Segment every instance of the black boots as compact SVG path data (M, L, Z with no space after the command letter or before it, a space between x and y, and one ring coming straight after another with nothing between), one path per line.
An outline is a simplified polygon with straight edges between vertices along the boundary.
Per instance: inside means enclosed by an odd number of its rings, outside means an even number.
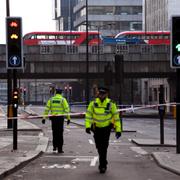
M54 153L57 149L58 151L58 153L63 153L65 152L61 149L63 148L57 147L53 147L53 151Z
M104 173L106 172L107 167L103 167L99 166L99 172L103 174Z
M58 147L58 153L63 153L65 152L61 149L63 148Z

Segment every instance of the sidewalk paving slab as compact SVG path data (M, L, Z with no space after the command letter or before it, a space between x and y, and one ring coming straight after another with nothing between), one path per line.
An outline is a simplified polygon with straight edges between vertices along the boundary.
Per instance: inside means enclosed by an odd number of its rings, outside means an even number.
M29 122L22 120L18 120L18 131L28 131L24 133L27 135L23 135L19 133L17 139L17 150L13 150L13 138L12 133L13 129L7 129L7 122L4 118L4 120L0 119L0 131L2 135L2 137L0 137L0 179L2 179L6 176L14 172L25 165L32 160L36 158L46 151L48 145L49 139L49 138L44 136L41 129L35 125ZM35 135L28 135L28 133L32 134L33 131Z
M180 154L173 153L167 152L153 152L152 155L155 160L158 164L159 166L170 171L179 175L180 175Z
M180 154L175 153L171 152L152 152L152 156L155 160L159 166L163 168L179 175L180 175ZM157 146L166 147L176 147L176 143L175 140L166 140L164 144L160 144L160 140L158 139L132 139L131 141L136 144L140 146L154 146L159 147Z
M136 144L140 146L155 146L174 147L176 146L176 141L174 140L165 140L163 144L160 143L160 139L141 139L135 138L137 139L132 139L131 141Z

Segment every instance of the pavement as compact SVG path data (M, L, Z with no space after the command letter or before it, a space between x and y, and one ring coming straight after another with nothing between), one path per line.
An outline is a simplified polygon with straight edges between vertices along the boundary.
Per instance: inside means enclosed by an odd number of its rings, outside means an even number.
M7 129L7 120L3 118L0 118L0 179L2 179L6 176L14 172L20 168L26 165L27 163L41 155L42 153L46 151L48 144L48 139L49 138L44 136L41 129L33 124L28 122L24 120L18 120L18 130L17 135L18 133L17 142L17 150L13 150L15 146L14 147L15 143L13 139L13 129Z
M46 151L48 144L49 138L45 137L41 129L35 125L31 123L24 120L18 120L18 141L17 146L18 146L17 150L13 150L13 129L7 129L7 120L1 117L0 120L0 179L2 179L9 174L14 172L24 166L29 162L34 159L40 156L44 152ZM169 152L152 152L152 156L155 160L159 166L179 175L180 175L180 154ZM132 139L132 142L139 146L172 146L172 147L176 146L176 142L166 142L162 145L155 139ZM72 123L75 123L81 126L83 125L83 121L79 121L75 119L72 119Z

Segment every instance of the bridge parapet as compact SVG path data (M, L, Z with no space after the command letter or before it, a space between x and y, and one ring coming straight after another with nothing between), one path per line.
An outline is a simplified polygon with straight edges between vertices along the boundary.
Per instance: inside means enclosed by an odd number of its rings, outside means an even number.
M154 76L158 76L158 74L164 77L169 77L168 73L173 73L176 71L170 68L170 63L169 46L165 45L148 46L146 45L128 45L106 46L89 46L89 73L95 74L92 76L96 78L99 76L104 77L104 69L109 62L112 66L112 70L115 74L114 61L114 54L124 54L124 71L125 75L133 77L138 76L145 77L149 76L153 77L153 73L155 74ZM24 49L25 63L24 76L28 77L27 74L34 74L34 76L41 76L45 78L45 76L60 77L68 78L75 77L85 77L86 69L86 46L74 46L52 45L43 45L39 46L25 46ZM0 69L1 77L5 77L6 72L6 66L5 45L0 45ZM99 48L101 50L98 52Z

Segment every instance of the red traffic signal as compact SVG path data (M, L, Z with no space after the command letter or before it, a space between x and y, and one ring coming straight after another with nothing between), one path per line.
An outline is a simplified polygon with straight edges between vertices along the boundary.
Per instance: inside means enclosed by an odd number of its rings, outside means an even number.
M19 26L18 22L16 21L11 21L9 24L10 27L14 27L15 28Z

